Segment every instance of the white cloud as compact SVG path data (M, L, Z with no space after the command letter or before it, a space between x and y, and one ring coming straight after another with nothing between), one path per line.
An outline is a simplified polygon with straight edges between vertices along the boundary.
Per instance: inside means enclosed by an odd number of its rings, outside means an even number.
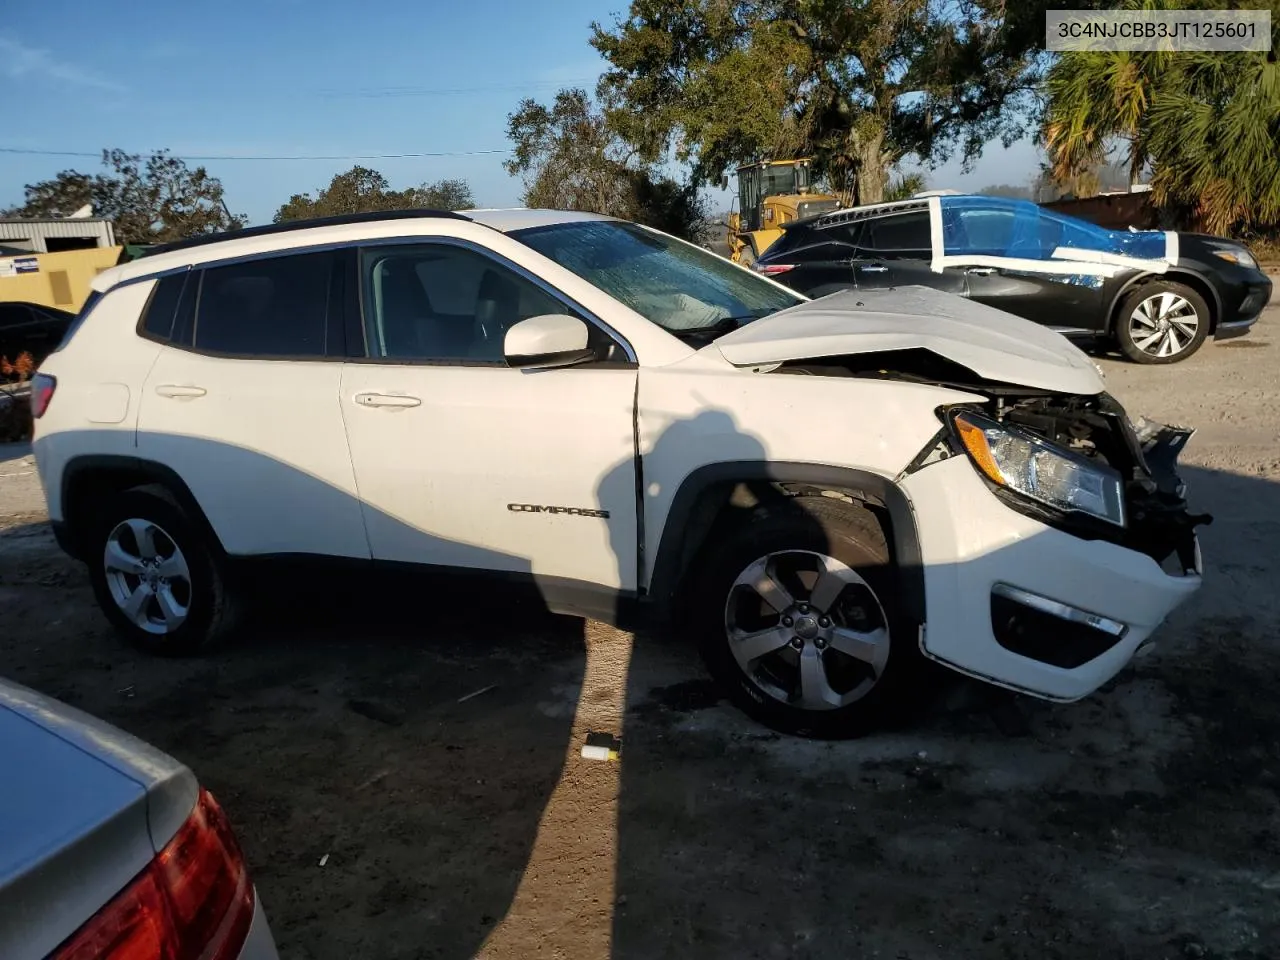
M38 81L49 79L57 80L67 84L110 92L123 92L126 88L112 80L68 62L60 62L47 50L27 46L12 37L0 35L0 73L12 79L29 78Z

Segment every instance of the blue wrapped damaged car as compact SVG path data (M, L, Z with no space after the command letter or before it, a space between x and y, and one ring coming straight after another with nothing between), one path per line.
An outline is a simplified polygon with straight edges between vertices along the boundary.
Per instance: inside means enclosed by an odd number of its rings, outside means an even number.
M1207 235L1148 230L1111 230L1019 200L971 195L932 195L903 201L839 210L785 224L785 233L754 262L753 269L814 298L837 290L922 285L961 295L1047 326L1067 336L1112 340L1126 357L1138 363L1171 363L1190 357L1210 335L1220 340L1246 333L1270 299L1272 284L1243 243Z

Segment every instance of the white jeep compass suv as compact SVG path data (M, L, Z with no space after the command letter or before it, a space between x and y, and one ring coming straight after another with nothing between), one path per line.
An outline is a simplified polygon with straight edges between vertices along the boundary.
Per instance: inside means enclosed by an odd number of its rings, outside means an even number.
M911 669L925 657L999 685L1062 701L1086 696L1118 672L1169 612L1200 586L1200 556L1174 461L1189 432L1133 422L1107 393L1096 365L1056 333L999 311L921 287L839 293L813 301L698 247L631 223L584 213L516 210L374 214L270 226L178 243L102 273L74 328L35 378L36 457L54 528L64 549L87 564L105 615L136 644L161 654L203 651L235 628L238 560L302 555L487 573L533 581L550 609L612 620L643 609L687 627L725 690L748 713L777 728L821 736L852 735L920 702Z

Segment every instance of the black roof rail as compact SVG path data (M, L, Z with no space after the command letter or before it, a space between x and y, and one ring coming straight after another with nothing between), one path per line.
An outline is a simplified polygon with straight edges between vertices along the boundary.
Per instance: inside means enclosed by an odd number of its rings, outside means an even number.
M928 198L901 201L892 201L816 214L801 220L792 221L783 225L784 231L798 224L811 225L819 229L841 225L862 220L896 213L909 212L928 209Z
M469 220L465 215L450 211L430 209L405 209L338 215L334 216L294 220L204 235L154 246L143 252L140 256L145 257L192 248L239 238L265 236L312 228L403 219L434 218Z

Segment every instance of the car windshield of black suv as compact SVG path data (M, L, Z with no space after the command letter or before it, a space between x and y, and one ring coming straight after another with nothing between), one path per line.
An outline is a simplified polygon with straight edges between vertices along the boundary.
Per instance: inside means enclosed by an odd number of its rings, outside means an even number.
M746 323L802 302L805 298L751 273L710 252L631 223L619 221L579 221L513 231L511 235L602 290L656 324L678 336L692 338L718 336Z

